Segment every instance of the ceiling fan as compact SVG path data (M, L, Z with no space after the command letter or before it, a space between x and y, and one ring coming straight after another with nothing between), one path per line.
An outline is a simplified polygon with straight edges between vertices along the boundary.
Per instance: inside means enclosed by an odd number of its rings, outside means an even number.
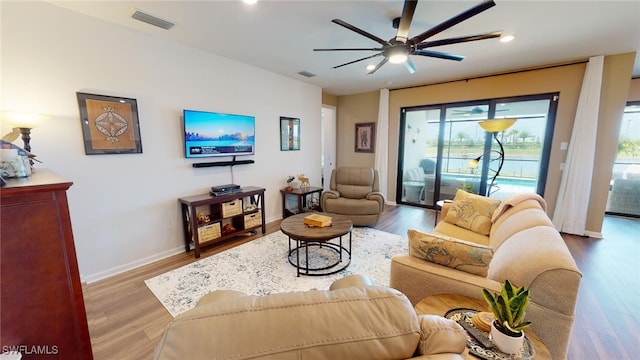
M460 115L480 115L486 113L488 113L488 109L487 109L477 106L467 110L453 110L453 114ZM495 112L508 111L510 110L508 109L496 109Z
M429 50L426 48L500 37L503 32L497 31L431 41L424 41L427 39L494 6L495 2L491 0L485 1L409 39L409 30L418 0L405 0L401 17L394 19L394 28L397 27L397 33L395 37L387 41L339 19L333 19L332 22L337 24L379 43L383 47L373 48L349 48L315 49L313 51L375 51L379 53L332 67L334 69L379 56L385 57L367 74L373 74L386 63L404 63L408 71L413 74L417 70L408 55L417 55L457 61L463 60L464 56Z

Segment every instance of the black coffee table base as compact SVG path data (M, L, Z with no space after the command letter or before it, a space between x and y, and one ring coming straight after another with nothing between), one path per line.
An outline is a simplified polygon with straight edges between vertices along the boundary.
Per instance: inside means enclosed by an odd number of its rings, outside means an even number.
M351 247L352 239L351 232L349 232L348 247L343 246L342 236L339 237L339 243L335 243L328 241L311 241L299 240L289 237L289 246L288 261L297 269L297 276L303 275L308 276L324 276L337 273L345 269L349 266L351 259ZM314 258L326 257L326 260L320 264L310 264L309 259L310 254ZM304 263L300 263L300 256L304 257ZM292 247L292 241L295 241L295 247Z

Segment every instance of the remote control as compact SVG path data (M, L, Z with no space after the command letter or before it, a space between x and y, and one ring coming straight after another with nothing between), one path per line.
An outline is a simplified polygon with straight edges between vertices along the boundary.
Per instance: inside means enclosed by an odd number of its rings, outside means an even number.
M488 338L487 333L481 331L469 324L463 320L458 320L457 323L461 325L471 336L481 344L484 348L489 349L493 348L494 346L493 342Z

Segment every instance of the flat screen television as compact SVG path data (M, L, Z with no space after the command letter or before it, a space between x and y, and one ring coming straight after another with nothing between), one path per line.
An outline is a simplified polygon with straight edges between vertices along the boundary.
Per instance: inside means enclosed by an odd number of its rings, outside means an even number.
M185 154L186 158L195 158L244 155L251 155L255 154L255 117L253 116L220 113L212 112L189 110L184 110L184 134Z

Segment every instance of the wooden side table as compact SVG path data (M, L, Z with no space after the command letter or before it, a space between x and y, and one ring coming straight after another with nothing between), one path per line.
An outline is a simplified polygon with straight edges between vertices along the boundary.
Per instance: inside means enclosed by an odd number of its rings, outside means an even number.
M293 215L303 213L308 206L309 200L316 193L318 197L318 205L323 188L321 187L316 187L310 186L308 187L302 187L289 190L286 188L281 189L280 191L282 195L282 215L283 219ZM287 200L291 200L295 203L294 208L287 208Z
M439 294L426 297L416 304L415 309L418 314L432 314L442 316L451 309L458 308L462 308L473 309L479 311L487 311L488 306L484 300L470 298L462 295L444 294ZM535 349L535 359L553 359L547 348L537 335L530 329L530 328L526 328L524 333ZM479 358L469 353L467 348L462 356L466 359L477 359Z

